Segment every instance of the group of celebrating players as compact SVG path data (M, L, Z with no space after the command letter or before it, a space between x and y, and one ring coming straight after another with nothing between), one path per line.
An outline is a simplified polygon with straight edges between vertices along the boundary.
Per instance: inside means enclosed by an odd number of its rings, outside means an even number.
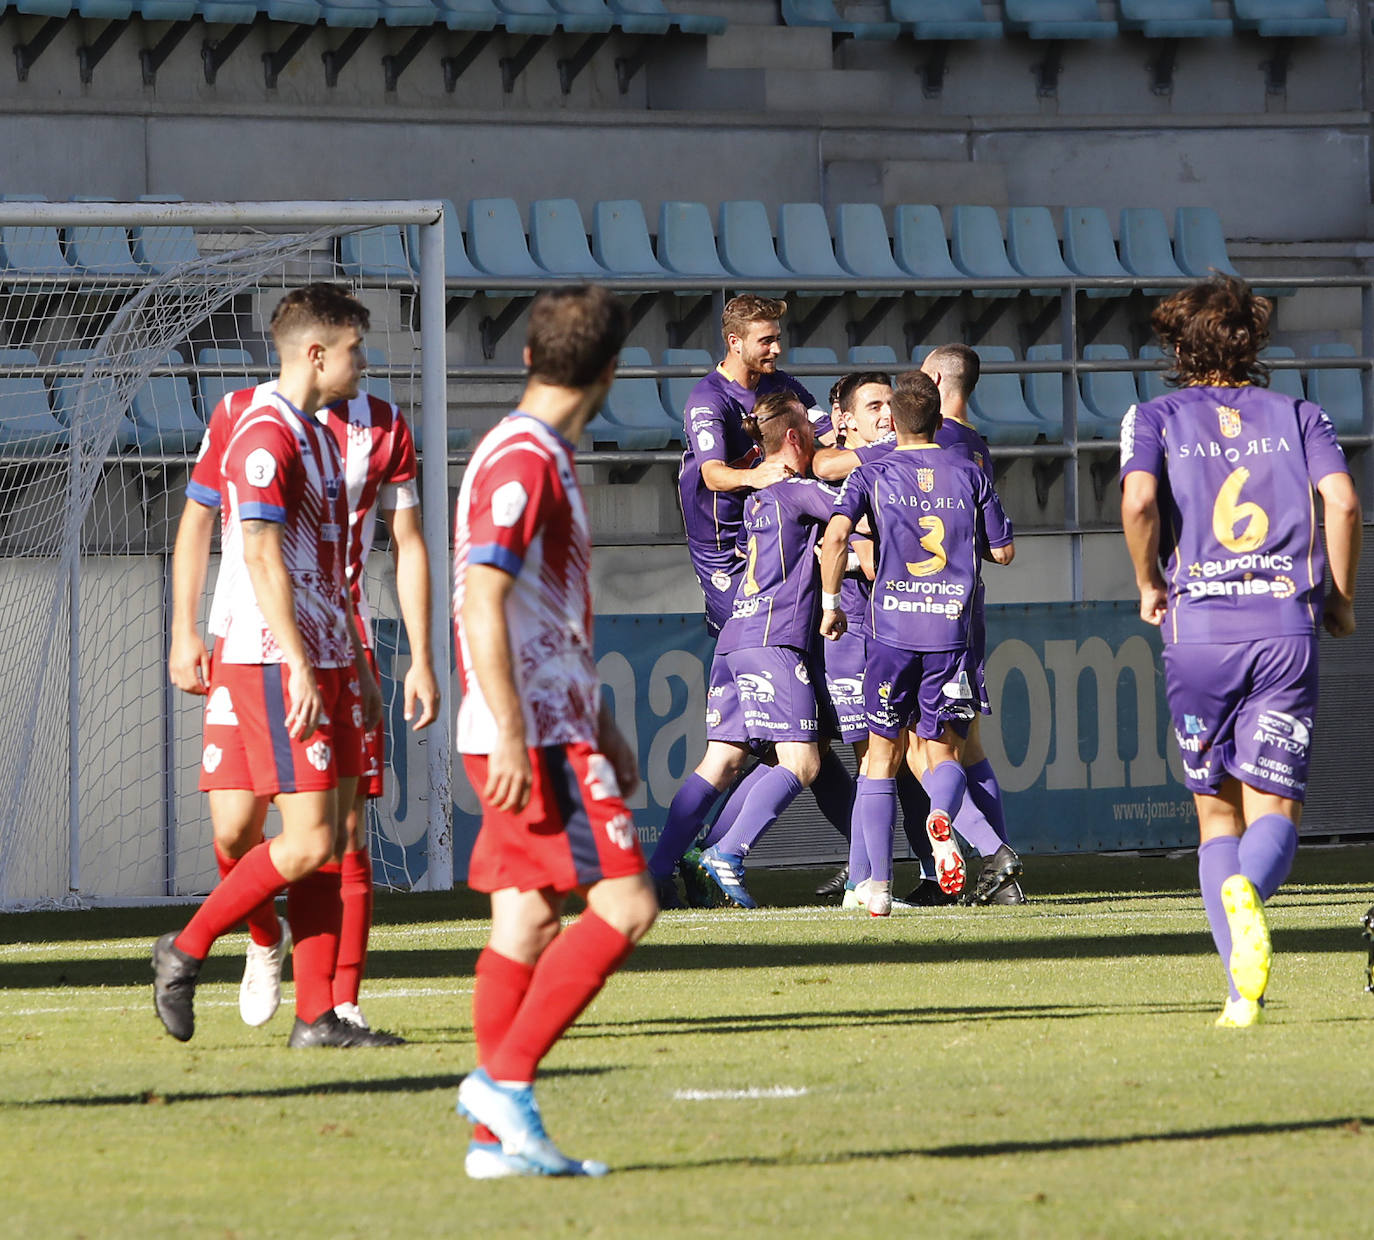
M907 903L950 902L967 884L960 837L983 857L972 900L1019 904L1021 861L1007 840L1000 790L979 739L985 646L981 563L1010 563L1014 533L994 490L991 453L967 419L978 355L961 344L936 347L914 372L853 374L836 386L828 413L778 367L785 303L742 295L724 308L725 360L691 391L680 485L689 548L718 644L710 675L705 756L679 789L647 866L625 798L638 783L636 761L603 701L593 653L589 523L578 483L574 445L608 393L629 324L624 307L605 289L584 285L540 293L531 307L521 402L476 448L456 504L452 609L461 688L456 744L484 809L467 881L491 897L491 934L476 964L472 1016L479 1065L462 1080L456 1107L475 1126L464 1166L471 1177L605 1174L605 1164L566 1156L547 1135L532 1087L539 1063L678 894L673 872L683 869L690 899L710 888L748 908L744 857L804 787L850 841L843 905L890 915L896 807L928 874ZM339 286L315 284L287 295L271 320L281 368L276 380L228 396L215 411L192 476L174 558L172 681L206 697L201 783L210 799L221 881L184 928L154 944L155 1011L174 1038L193 1036L195 979L215 939L246 919L252 933L239 1008L248 1024L264 1023L279 1005L281 962L295 943L296 1017L289 1046L392 1046L403 1039L369 1027L357 1004L371 910L365 799L381 792L381 704L360 582L379 510L396 544L398 596L413 655L405 683L405 718L423 728L439 709L428 640L430 601L411 435L397 407L359 392L367 311ZM1261 1020L1272 955L1263 907L1293 864L1316 704L1316 627L1351 633L1361 510L1330 421L1318 406L1267 392L1257 354L1267 338L1269 303L1235 278L1216 277L1163 300L1153 318L1179 390L1125 413L1122 436L1123 523L1147 622L1163 626L1170 711L1199 813L1202 896L1231 991L1218 1025L1245 1028ZM194 623L217 514L223 550L206 650ZM853 743L860 776L852 780L830 742ZM263 841L267 803L278 805L283 831ZM587 909L565 929L561 912L574 893ZM1323 558L1314 494L1323 500L1327 555ZM272 901L287 892L286 922Z

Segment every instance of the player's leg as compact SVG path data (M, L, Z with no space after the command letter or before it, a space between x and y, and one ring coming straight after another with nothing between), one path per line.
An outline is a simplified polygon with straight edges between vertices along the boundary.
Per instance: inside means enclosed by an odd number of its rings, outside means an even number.
M962 656L961 652L936 652L923 654L918 694L920 715L912 728L923 741L924 774L922 781L932 805L925 824L934 854L938 881L947 896L961 892L965 881L965 865L951 826L960 811L968 783L961 761L963 744L972 714L963 698L951 698L944 687L956 680Z
M338 954L334 970L332 989L333 1006L339 1017L361 1028L369 1027L359 1008L358 999L372 921L373 901L372 869L367 836L367 810L369 795L364 789L365 776L359 779L359 790L349 806L344 818L345 841L340 861L342 916Z
M870 731L864 774L860 779L856 791L853 836L863 841L868 873L865 903L872 916L887 916L891 913L892 843L897 817L896 773L902 759L902 743L899 735L890 736L878 731Z
M967 902L978 905L996 903L1025 903L1017 880L1023 869L1020 857L1007 841L1000 786L981 742L981 715L974 715L960 756L967 782L966 794L954 823L955 831L978 852L982 861L976 885L965 897Z

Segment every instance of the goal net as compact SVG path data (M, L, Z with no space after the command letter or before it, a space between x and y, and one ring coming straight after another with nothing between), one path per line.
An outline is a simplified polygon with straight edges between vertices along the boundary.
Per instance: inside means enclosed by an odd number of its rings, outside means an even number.
M0 735L0 908L184 898L208 890L217 880L205 799L197 790L203 700L171 688L166 669L172 547L189 474L208 416L224 392L260 383L276 369L266 325L282 294L321 278L348 283L372 314L366 390L396 401L434 453L422 456L421 481L437 612L446 597L447 508L441 214L435 203L193 204L6 204L0 205L0 611L0 685L7 725ZM372 806L372 846L377 882L396 888L449 885L447 708L423 739L406 734L399 687L409 660L389 556L380 544L369 558L367 588L376 627L389 745L386 795ZM447 702L447 658L436 669ZM441 613L433 631L448 631Z

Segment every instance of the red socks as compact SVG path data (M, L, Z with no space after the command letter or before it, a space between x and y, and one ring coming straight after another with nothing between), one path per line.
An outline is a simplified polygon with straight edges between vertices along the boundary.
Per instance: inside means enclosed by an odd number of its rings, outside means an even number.
M251 849L211 893L175 941L178 949L202 961L209 953L214 941L246 919L258 906L270 901L286 887L286 883L271 861L268 843L264 842Z
M509 1030L530 986L535 968L497 953L489 945L481 952L476 963L473 1004L473 1022L479 1064L486 1064ZM477 1125L474 1132L474 1139L483 1142L495 1142L499 1139L483 1125Z
M342 859L341 878L342 920L332 988L333 1005L357 1004L372 919L373 903L372 869L368 848L364 847L355 851L345 853Z
M247 918L248 928L253 942L264 947L270 947L276 944L280 936L280 927L273 900L268 900L251 911ZM228 857L215 842L214 851L221 881L237 866L239 859Z
M330 863L290 885L287 895L287 910L295 944L293 949L296 1015L309 1024L333 1008L332 979L338 950L342 910L340 895L341 877L339 865Z
M482 997L482 974L474 994L474 1019L483 1066L494 1080L532 1082L538 1063L599 992L608 977L622 965L634 948L631 940L589 910L542 954L531 974L529 985L504 1037L489 1053L483 1043L488 1029L486 1012L479 1015Z

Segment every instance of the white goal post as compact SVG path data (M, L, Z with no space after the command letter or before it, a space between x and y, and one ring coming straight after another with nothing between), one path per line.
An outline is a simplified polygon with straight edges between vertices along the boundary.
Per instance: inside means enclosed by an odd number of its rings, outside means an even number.
M372 811L377 882L402 889L451 887L449 545L443 205L436 201L191 203L0 201L0 694L6 721L0 736L0 909L184 899L208 890L216 878L204 797L197 792L201 699L171 688L166 667L172 541L204 421L222 392L262 382L276 367L265 323L281 294L316 279L349 284L372 313L366 388L399 403L417 433L433 610L431 641L442 699L439 720L418 738L401 726L397 699L407 655L397 618L390 558L379 546L369 560L368 579L387 703L388 792Z

